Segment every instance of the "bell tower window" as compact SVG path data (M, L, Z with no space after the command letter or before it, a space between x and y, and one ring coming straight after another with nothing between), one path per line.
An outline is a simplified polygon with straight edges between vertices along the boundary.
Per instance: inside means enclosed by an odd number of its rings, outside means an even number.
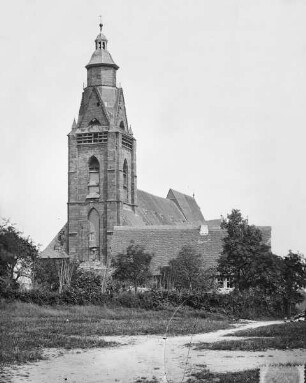
M99 198L100 196L100 176L99 172L100 168L99 163L96 157L94 157L94 156L90 158L89 163L89 176L88 189L88 193L87 198Z
M124 198L127 203L128 199L128 166L126 158L124 161L123 170L123 186Z
M89 256L89 260L93 261L99 259L100 237L99 233L100 231L100 218L98 213L97 210L93 209L89 212L88 219L88 223L89 227L88 238Z
M127 188L128 184L128 167L126 159L124 162L123 169L123 187L126 188Z

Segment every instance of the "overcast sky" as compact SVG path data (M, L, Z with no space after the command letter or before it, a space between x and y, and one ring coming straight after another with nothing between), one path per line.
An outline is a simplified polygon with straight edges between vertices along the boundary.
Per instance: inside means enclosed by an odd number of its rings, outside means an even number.
M283 255L290 249L306 253L306 179L305 175L306 143L306 0L153 0L70 0L17 0L0 4L0 103L1 107L0 194L0 216L8 218L38 243L46 246L66 221L67 185L67 135L78 113L83 84L86 80L86 66L94 49L94 40L98 32L98 14L103 16L103 31L109 40L108 47L115 61L119 66L118 79L124 91L129 123L137 140L138 188L165 197L169 188L195 196L206 219L218 218L238 207L253 225L272 225L272 246L275 253Z

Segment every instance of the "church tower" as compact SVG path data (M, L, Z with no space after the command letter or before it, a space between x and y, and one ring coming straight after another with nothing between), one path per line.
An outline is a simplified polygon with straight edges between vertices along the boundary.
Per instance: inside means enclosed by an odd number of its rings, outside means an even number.
M70 258L82 261L100 261L107 266L110 258L110 247L114 226L122 226L123 209L135 211L137 190L136 181L136 142L128 125L123 90L116 83L116 75L119 68L108 50L108 40L102 32L103 25L100 23L100 32L95 40L95 50L87 66L87 86L84 88L77 122L73 122L72 129L68 136L68 228L67 249Z

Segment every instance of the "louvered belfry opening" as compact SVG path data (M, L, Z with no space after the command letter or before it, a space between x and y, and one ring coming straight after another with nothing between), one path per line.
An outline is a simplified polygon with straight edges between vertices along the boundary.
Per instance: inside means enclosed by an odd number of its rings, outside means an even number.
M96 157L94 157L94 156L90 158L89 163L89 174L88 191L89 195L88 198L99 198L100 194L100 168L99 163Z

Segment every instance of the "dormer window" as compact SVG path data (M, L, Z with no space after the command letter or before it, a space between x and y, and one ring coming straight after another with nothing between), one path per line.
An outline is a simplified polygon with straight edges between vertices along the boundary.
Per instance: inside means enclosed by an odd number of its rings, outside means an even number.
M88 126L97 125L101 125L98 119L94 118L89 122Z

